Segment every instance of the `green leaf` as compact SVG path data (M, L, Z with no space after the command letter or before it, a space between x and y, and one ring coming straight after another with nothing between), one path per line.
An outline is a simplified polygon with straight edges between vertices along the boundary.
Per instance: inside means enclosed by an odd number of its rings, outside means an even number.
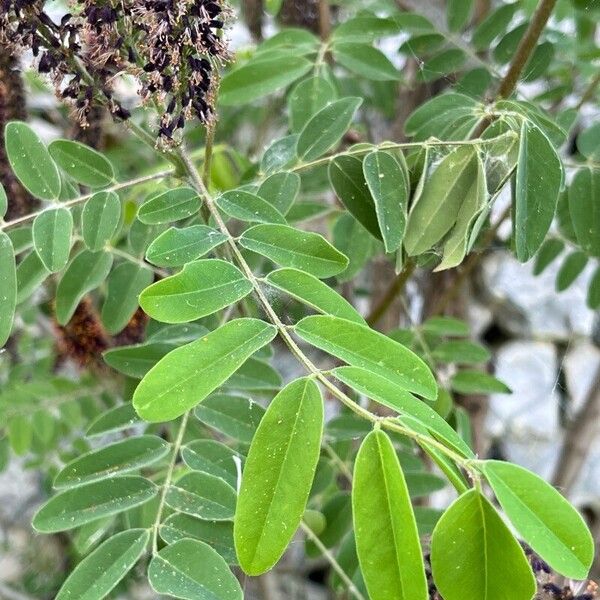
M47 270L51 272L56 272L62 269L67 263L71 247L71 239L73 227L73 219L71 213L68 209L60 207L46 210L39 214L33 222L32 235L35 250Z
M17 414L17 415L9 419L7 425L7 432L10 445L14 453L18 456L24 456L30 449L33 437L33 432L31 419L27 416L23 414Z
M237 370L231 377L226 384L228 388L262 391L277 390L281 387L282 380L278 372L268 363L257 358L251 357L248 361Z
M446 482L443 478L431 473L420 471L415 472L407 471L404 474L410 497L415 498L424 497L442 489L446 486Z
M473 231L475 222L486 206L487 202L487 190L484 166L478 155L477 160L477 171L475 179L466 194L459 209L456 221L444 244L442 261L433 271L439 271L458 266L463 260L468 250L471 233Z
M136 389L133 398L133 403L138 413L144 420L152 422L168 421L176 418L203 400L213 391L222 384L256 351L271 341L276 335L275 327L257 319L243 318L231 321L196 341L174 350L161 359L145 376Z
M0 182L0 219L4 218L6 214L8 207L8 201L7 197L6 192L3 185Z
M330 372L337 379L375 401L404 415L408 415L421 423L428 431L464 456L472 458L474 456L471 450L449 424L431 407L414 397L403 389L383 377L374 374L363 368L357 367L337 367Z
M117 474L136 470L153 463L167 455L170 445L159 437L151 435L142 435L113 443L96 450L88 452L71 461L59 472L54 481L54 488L73 487L112 477Z
M124 430L133 427L138 421L137 415L133 407L129 402L112 408L101 414L92 422L86 432L86 436L90 437Z
M498 461L484 461L483 471L504 511L517 531L532 548L538 554L555 570L566 577L578 580L586 579L594 557L594 541L582 517L560 493L538 476L517 465Z
M33 294L50 274L50 273L44 266L36 252L34 250L22 260L17 267L16 271L17 287L17 304L23 302Z
M102 250L107 243L116 233L121 217L121 204L119 198L115 192L98 192L91 197L85 204L81 217L81 223L82 235L85 243L89 250L94 251Z
M425 363L415 354L405 347L384 335L365 326L335 317L315 315L304 318L294 327L294 331L304 340L322 350L343 360L351 365L363 368L386 379L402 389L419 394L428 399L435 400L437 393L437 387L434 377Z
M14 174L28 191L34 196L43 200L56 200L60 196L61 182L58 170L48 151L35 132L25 122L11 121L6 125L5 132L6 153Z
M272 286L287 293L296 299L320 312L366 325L365 320L350 303L330 287L312 275L296 269L286 268L270 272L265 279Z
M212 428L236 440L249 444L252 440L265 411L260 405L248 398L222 394L213 394L195 409L195 415L200 421Z
M574 251L566 257L558 272L556 282L556 290L559 292L563 291L570 287L579 276L585 268L588 262L588 257L583 251Z
M274 141L266 150L261 160L260 169L266 176L277 172L294 162L296 158L296 150L298 135L294 134Z
M386 36L395 35L401 31L402 27L392 19L384 18L380 18L367 14L362 14L353 18L344 21L336 27L332 35L332 40L335 42L341 41L354 42L372 42L382 37Z
M312 379L302 378L289 383L272 401L253 439L244 470L234 525L234 537L236 550L240 565L247 574L258 575L272 568L282 555L297 530L306 506L320 452L320 446L323 428L323 403L319 389Z
M596 123L581 132L577 137L577 148L581 154L591 161L598 161L600 158L600 123Z
M569 188L568 199L569 211L578 242L586 253L595 257L600 257L600 170L589 168L582 168L577 171Z
M467 26L471 18L474 6L474 0L448 0L446 8L447 21L449 30L453 32L458 32Z
M426 320L423 324L423 330L429 333L436 335L451 337L463 337L469 335L469 328L468 324L461 320L451 317L439 316L441 317L432 317Z
M291 91L289 97L288 102L290 121L290 128L292 132L300 132L313 116L330 103L336 99L337 93L335 89L329 80L323 77L317 76L312 76L298 83Z
M88 250L83 250L70 262L57 287L56 296L56 314L59 324L64 325L69 322L83 296L98 287L108 275L112 266L113 258L109 252L92 252Z
M170 485L165 498L168 505L175 510L209 521L220 521L233 519L236 503L236 494L234 489L222 479L206 473L198 472L192 472L185 475Z
M319 46L319 39L312 33L305 29L297 27L286 27L268 39L262 42L257 49L258 52L268 50L272 50L276 48L286 48L294 50L299 50L304 47L315 49Z
M237 267L230 263L219 259L203 259L186 264L181 272L156 282L142 292L139 299L141 308L151 317L159 321L169 323L179 323L192 321L211 314L240 300L252 290L252 284Z
M441 52L425 61L419 72L422 80L425 82L435 81L460 69L463 65L467 57L464 51L458 48L451 48Z
M357 551L361 569L371 600L427 600L429 596L421 548L415 519L406 483L396 453L389 437L383 431L373 431L364 440L357 454L353 479L352 502Z
M339 143L352 122L356 113L362 102L362 98L348 97L330 103L323 108L309 120L300 132L297 143L297 155L302 161L307 162L317 159Z
M301 180L298 174L291 172L280 172L272 175L265 180L259 187L257 194L269 203L283 215L287 214L294 203L300 190Z
M475 364L488 361L491 357L491 353L484 347L479 344L465 340L453 340L440 343L433 351L432 354L435 359L442 362L466 364Z
M359 76L370 80L379 81L396 81L400 79L400 73L384 53L370 45L353 42L344 43L340 42L333 44L333 54L335 61L353 73Z
M308 272L320 278L330 277L344 270L349 260L320 235L312 232L301 231L290 226L273 224L260 224L246 230L239 239L239 243L247 249L258 253L283 266L297 268Z
M492 12L478 25L473 34L472 39L473 45L479 50L488 49L493 41L499 36L505 33L518 7L518 2L500 5L496 10Z
M375 241L369 232L348 212L344 212L336 221L333 228L333 239L335 247L348 257L349 262L348 266L338 277L338 281L349 281L362 269L371 256L375 245Z
M38 532L49 533L68 530L104 517L118 513L143 504L155 496L158 491L158 487L145 478L134 476L124 476L96 482L63 491L53 497L40 508L33 518L32 525Z
M17 299L17 274L15 260L14 250L10 239L4 231L0 231L0 289L2 289L2 293L0 293L0 347L3 347L10 335L12 328L14 318Z
M243 600L243 593L238 581L231 571L223 558L209 545L201 541L190 539L182 539L164 548L153 557L148 568L148 578L152 587L157 593L188 600Z
M586 301L587 306L591 309L594 310L600 307L600 268L597 268L593 275L589 285Z
M172 544L180 540L192 538L207 543L215 550L231 565L237 565L237 558L235 554L233 535L233 523L229 521L204 521L190 515L180 513L169 516L161 525L160 534L165 543Z
M525 119L521 128L519 152L516 174L513 228L517 260L524 262L532 258L542 244L552 222L556 210L562 179L562 165L551 143L540 129Z
M312 63L300 56L283 55L275 58L269 58L258 61L251 61L229 73L223 79L220 87L219 100L224 106L240 105L245 104L286 87L307 73L312 67Z
M401 245L406 224L407 209L409 194L409 184L404 171L393 155L383 151L374 151L366 156L363 163L364 177L374 201L377 218L384 243L386 252L391 252L398 249Z
M500 380L486 373L480 371L464 370L458 372L452 376L450 384L452 389L457 392L463 394L480 394L503 393L511 393L510 388Z
M442 239L455 224L465 198L478 194L478 172L480 163L475 149L471 146L460 146L451 151L439 164L430 177L426 178L420 194L414 200L409 214L404 241L405 248L409 256L414 256L429 250Z
M55 600L66 600L76 598L80 600L101 600L113 589L134 566L144 552L150 537L150 531L143 529L131 529L116 534L105 541L89 555L80 562L66 579L57 595Z
M177 344L163 343L155 342L153 343L150 342L141 344L128 346L122 346L110 349L104 352L103 357L105 362L111 367L117 371L129 377L140 379L161 359L171 351L177 348Z
M328 172L331 184L338 198L356 219L360 223L377 239L381 239L381 237L374 200L371 196L363 171L362 161L354 156L342 155L331 161Z
M226 241L227 237L223 234L205 225L195 225L190 227L180 228L172 227L162 233L151 243L146 252L146 261L160 267L174 267L181 266L206 254Z
M151 270L138 264L127 261L118 265L110 274L107 281L108 290L101 312L101 319L108 333L115 334L124 329L138 308L138 295L153 282L154 275Z
M200 199L194 189L184 187L169 190L152 197L142 204L138 212L138 218L142 223L151 225L168 223L189 217L197 213L200 208Z
M64 139L52 141L48 148L49 153L59 167L76 182L92 188L102 187L108 185L114 181L114 172L111 163L99 152L81 143Z
M533 270L533 274L537 276L543 272L562 252L566 246L562 240L550 238L550 239L545 240L537 254L535 264Z
M531 567L521 547L488 500L478 490L472 489L459 497L446 511L438 522L433 532L431 548L431 562L434 581L444 600L507 600L532 600L537 588ZM510 573L510 580L505 578Z
M231 190L223 194L216 199L216 203L221 210L231 217L247 222L274 223L285 224L286 220L277 208L259 196L244 190Z
M229 447L219 442L208 439L202 439L191 442L182 448L181 456L186 465L191 469L209 474L222 479L230 485L235 488L237 484L237 467L234 459L239 459L239 454Z

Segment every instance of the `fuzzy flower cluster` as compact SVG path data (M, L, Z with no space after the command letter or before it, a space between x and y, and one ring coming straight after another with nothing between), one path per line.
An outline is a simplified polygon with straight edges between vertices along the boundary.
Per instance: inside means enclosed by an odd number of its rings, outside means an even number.
M71 3L70 10L57 22L44 11L45 0L0 0L0 45L14 55L20 55L29 50L33 53L39 72L49 75L59 96L73 105L79 122L85 127L90 109L96 103L105 104L118 119L128 119L129 113L113 95L113 84L116 78L125 74L133 76L139 82L139 92L144 102L152 102L161 112L159 135L168 140L194 116L206 125L214 117L213 70L229 58L227 46L221 34L228 11L220 0L86 0Z

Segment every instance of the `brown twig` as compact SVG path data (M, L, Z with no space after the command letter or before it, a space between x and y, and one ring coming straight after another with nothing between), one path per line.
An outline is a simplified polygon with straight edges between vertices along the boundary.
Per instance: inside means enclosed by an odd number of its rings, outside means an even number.
M584 404L582 408L568 427L553 477L553 484L558 487L568 496L573 485L576 481L587 456L591 445L597 433L600 416L600 365L593 379Z
M582 96L575 108L577 111L581 109L583 105L592 100L597 88L600 83L600 72L599 70L592 79L582 95Z
M318 0L319 24L319 33L322 41L328 41L331 31L331 12L329 2L329 0Z
M375 325L385 314L396 298L403 290L406 283L414 271L416 266L415 261L409 260L405 265L402 271L394 279L376 306L372 310L366 319L368 324L371 326Z

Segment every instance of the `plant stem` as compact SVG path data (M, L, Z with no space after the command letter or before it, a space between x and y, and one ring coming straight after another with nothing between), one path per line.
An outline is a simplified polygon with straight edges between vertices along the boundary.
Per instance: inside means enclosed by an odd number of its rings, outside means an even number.
M158 534L166 501L166 496L172 481L173 473L175 468L190 414L190 411L187 411L182 418L177 435L172 447L172 455L163 484L155 520L153 525L152 542L152 553L156 554L158 550Z
M308 538L312 541L342 580L348 589L349 592L358 600L365 600L365 598L361 592L357 589L355 584L339 564L334 556L305 522L301 522L301 527Z
M500 85L497 94L498 98L507 98L511 96L515 89L522 72L529 60L535 49L540 36L548 21L556 4L556 0L541 0L511 62L509 69Z
M588 102L592 100L597 88L600 83L600 70L592 79L589 84L575 108L578 111Z
M384 316L399 294L403 291L408 280L416 268L416 263L409 259L400 273L396 276L378 303L366 318L367 323L372 326L378 323L380 319Z
M124 182L118 183L112 186L98 190L61 203L60 206L67 208L84 202L100 191L107 192L116 191L155 180L171 176L174 174L174 168L169 170L161 171L154 174L144 176ZM42 209L19 218L5 222L0 225L0 230L4 230L32 220L47 209Z

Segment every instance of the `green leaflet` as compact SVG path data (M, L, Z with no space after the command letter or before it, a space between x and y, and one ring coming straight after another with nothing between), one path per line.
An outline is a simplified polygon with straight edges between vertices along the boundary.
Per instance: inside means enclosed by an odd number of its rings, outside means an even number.
M259 404L246 397L221 394L214 394L209 397L196 408L195 415L202 423L236 440L250 444L265 411Z
M147 314L159 321L169 323L180 323L192 321L215 312L241 299L252 291L252 285L239 269L230 263L219 259L203 259L186 264L180 273L160 280L144 290L140 295L140 305Z
M581 168L577 172L569 188L568 203L569 211L578 242L587 254L596 257L600 257L600 171L590 168Z
M447 21L449 30L455 32L459 31L467 25L472 15L474 4L474 0L449 0L446 9Z
M61 190L61 182L58 170L48 151L35 132L25 122L11 121L6 125L5 134L6 153L13 171L16 176L27 190L34 196L43 200L57 200Z
M50 274L43 264L36 252L32 251L19 263L16 270L17 290L17 304L21 303L31 296L31 295L44 281Z
M42 506L34 516L32 523L34 528L39 532L48 533L72 529L89 522L124 511L147 502L157 494L158 488L151 482L145 478L134 476L124 476L96 482L62 491L53 497Z
M260 224L246 230L239 239L239 243L245 248L258 253L283 266L297 268L308 272L320 278L330 277L344 270L348 263L348 259L319 234L302 231L286 225L268 224Z
M104 361L111 367L117 371L129 377L140 379L161 359L171 351L177 348L178 344L173 344L162 342L147 342L142 344L127 346L121 346L104 351L103 357Z
M289 95L288 104L290 116L290 128L292 132L300 132L306 124L313 116L336 98L337 92L329 80L319 76L312 76L298 83L292 90Z
M393 446L388 436L383 431L373 431L364 440L357 455L354 469L352 499L354 527L358 557L369 595L372 600L427 600L429 596L421 548L415 519L405 479Z
M234 537L236 550L240 565L245 572L252 575L258 575L271 569L282 555L298 528L306 506L320 452L320 446L323 429L323 403L319 389L312 379L302 378L289 383L272 401L253 439L244 470L234 524Z
M81 455L64 466L54 480L54 488L73 487L112 477L117 474L136 470L153 463L167 455L170 445L159 437L151 435L142 435L113 443L96 450Z
M335 317L315 315L304 318L294 327L294 331L307 342L337 357L354 366L361 367L389 381L402 389L419 394L433 401L437 395L437 387L434 377L425 363L415 354L405 347L384 335L365 326Z
M6 214L8 207L8 201L7 197L6 192L3 185L0 182L0 218L4 218Z
M298 137L296 133L274 141L265 151L261 160L260 167L262 172L266 175L274 174L294 162L296 158L296 146Z
M545 240L537 254L533 272L534 275L539 275L562 253L565 247L565 244L562 240L549 238Z
M444 600L532 600L537 587L530 565L521 547L488 500L477 490L471 489L459 497L444 513L434 529L431 545L431 562L434 581ZM511 576L507 582L507 572Z
M451 362L463 364L476 364L485 362L491 359L491 354L489 350L480 344L466 340L451 340L442 342L434 348L432 355L435 359L441 362Z
M409 256L415 256L429 250L443 238L456 222L461 207L478 175L479 163L476 150L471 146L460 146L449 153L440 163L431 176L425 179L421 192L416 194L409 214L404 241L404 246Z
M256 351L271 341L276 335L275 327L257 319L243 318L231 321L196 341L190 343L174 350L161 359L144 377L136 389L133 398L133 403L138 413L144 420L152 422L168 421L176 418L199 403L224 382Z
M374 203L368 188L363 171L362 161L354 156L343 155L337 157L330 162L328 173L331 184L337 196L352 215L362 225L377 239L381 239L381 235Z
M563 175L562 164L551 143L543 132L529 121L525 119L522 124L514 195L513 230L516 255L519 261L524 262L532 258L542 244L554 217Z
M465 256L474 222L486 206L487 190L484 166L479 156L477 156L477 170L476 175L463 200L458 213L456 221L444 244L442 261L434 270L439 271L451 268L460 264Z
M172 544L180 540L192 538L208 544L215 550L231 565L237 565L237 559L235 553L233 537L233 523L229 521L205 521L184 513L176 513L167 518L160 526L160 535L165 542Z
M322 313L342 318L365 325L365 321L352 305L329 286L310 274L295 269L283 268L269 273L265 279L270 285L287 293L298 300Z
M594 556L594 541L582 517L560 493L538 476L517 465L498 461L484 461L483 471L504 511L517 531L530 546L555 570L566 577L581 580L587 578Z
M301 182L300 176L296 173L290 172L279 172L268 177L260 186L258 190L257 195L264 199L283 215L287 214L294 203L300 190Z
M570 287L579 276L585 268L588 262L588 257L584 251L575 251L567 255L560 268L556 280L556 290L559 292L563 291Z
M357 391L382 404L394 410L418 420L426 430L461 454L467 457L474 457L470 448L446 421L432 408L393 383L380 376L370 372L366 369L357 367L339 367L332 370L334 377Z
M389 153L382 151L374 151L366 156L363 163L363 170L366 182L373 198L379 226L383 239L386 252L392 252L400 247L403 239L406 222L407 209L409 194L409 184L406 175L399 162Z
M379 38L396 34L402 29L401 25L391 18L379 18L369 14L365 13L340 23L333 32L332 37L333 41L373 42Z
M190 227L180 228L172 227L162 233L151 243L146 252L146 261L160 267L174 267L181 266L206 254L227 240L227 236L205 225L195 225Z
M217 206L228 215L239 220L247 222L274 223L285 224L286 220L276 207L258 195L249 192L244 190L232 190L224 193L216 199Z
M114 181L114 173L112 165L102 154L86 145L75 141L63 139L53 141L48 148L49 153L59 167L75 181L91 188L96 188L108 185Z
M222 479L234 488L237 486L237 467L234 459L236 458L241 460L239 454L234 450L222 443L208 439L201 439L190 442L182 448L181 456L186 465L191 469L211 475Z
M312 66L311 62L300 56L285 55L274 58L265 58L259 61L251 61L227 74L223 79L220 87L219 100L224 106L245 104L261 97L288 86L308 72Z
M586 301L587 306L593 310L597 309L600 305L600 268L597 268L593 275L589 285Z
M83 250L70 262L57 287L56 296L56 314L58 322L62 325L66 324L71 318L84 295L96 288L104 281L110 271L113 260L112 255L107 252L91 252L87 250Z
M131 529L119 533L109 538L78 564L65 581L56 597L56 600L66 600L70 599L85 600L101 600L116 586L131 569L143 554L150 538L150 531L143 529Z
M200 205L200 200L196 192L190 188L182 187L169 190L152 197L142 204L138 212L138 218L142 223L150 225L162 224L180 220L189 217L198 212Z
M131 427L139 421L132 405L128 403L113 407L100 415L92 422L86 432L86 436L90 437L120 431Z
M150 584L157 593L188 600L243 600L243 593L238 581L231 571L223 558L209 545L201 541L190 539L182 539L162 549L158 554L154 555L148 568L148 576Z
M220 478L203 472L191 472L172 483L168 490L165 498L168 505L175 510L209 521L221 521L233 519L236 503L236 493L233 487Z
M350 97L334 101L324 107L308 121L299 134L297 145L297 154L300 160L307 162L317 159L338 143L346 132L362 102L361 98Z
M511 390L503 382L488 374L480 371L462 370L453 375L450 383L453 390L462 394L479 394L502 393L511 393Z
M121 204L119 198L115 192L98 192L91 197L85 204L81 217L81 221L82 235L85 243L89 250L94 251L102 250L107 242L115 235L121 218Z
M400 79L400 73L383 52L369 44L364 44L353 42L342 43L336 42L333 46L333 55L336 62L343 66L351 72L370 80L379 81L396 81Z
M70 210L60 207L46 210L39 214L33 222L32 233L33 244L36 252L47 270L51 272L56 272L62 269L67 263L71 247L71 239L73 227L73 220Z
M154 275L151 270L136 263L124 262L115 267L108 277L107 283L108 289L101 313L101 319L108 332L114 334L123 330L134 314L138 307L138 295L153 282Z
M0 293L0 346L4 346L10 335L13 323L17 298L17 277L14 250L10 239L4 231L0 231L0 289L2 289L2 293Z

